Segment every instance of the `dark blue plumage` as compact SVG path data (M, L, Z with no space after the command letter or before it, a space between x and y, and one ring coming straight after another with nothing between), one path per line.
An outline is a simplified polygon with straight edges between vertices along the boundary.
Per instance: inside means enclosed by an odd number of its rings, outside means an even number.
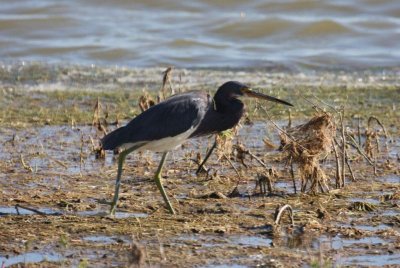
M244 104L236 97L243 96L242 89L247 87L239 82L231 82L226 83L220 87L213 98L207 93L200 91L192 91L175 95L164 101L151 107L147 110L136 117L125 126L114 131L105 136L101 141L104 150L112 150L116 148L139 143L145 144L165 138L174 137L191 129L194 129L187 138L192 138L217 133L235 126L239 121L244 112ZM171 148L165 146L167 150L173 149L175 144L171 143Z
M168 137L173 137L185 132L192 128L196 128L204 116L206 110L210 102L210 96L204 92L198 91L192 91L173 96L166 100L158 104L153 106L130 121L127 125L116 130L105 136L101 142L105 150L111 150L126 144L141 142L149 142Z
M244 113L244 104L237 98L244 95L242 89L248 87L238 82L232 81L224 84L220 87L214 96L213 101L208 103L208 107L203 119L200 124L196 130L190 137L198 137L211 134L218 133L225 130L232 128L237 124Z

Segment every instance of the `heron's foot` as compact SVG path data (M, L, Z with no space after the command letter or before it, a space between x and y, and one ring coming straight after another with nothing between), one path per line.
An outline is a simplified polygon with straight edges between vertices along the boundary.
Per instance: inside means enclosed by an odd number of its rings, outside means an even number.
M206 173L208 172L208 168L204 165L204 161L203 163L201 163L195 173L197 175L199 175L201 173Z
M159 189L162 196L169 212L172 214L176 214L174 209L166 193L161 181L162 178L161 177L159 174L156 174L154 178L158 188Z
M111 207L109 213L110 216L114 216L116 211L116 203L115 202L111 202Z
M168 210L171 214L175 215L176 213L174 209L168 200L167 206Z
M162 183L161 172L163 166L168 153L169 152L164 152L163 156L162 157L158 168L156 173L155 174L154 179L159 190L166 204L168 209L171 214L175 214L175 212L172 206L166 193Z

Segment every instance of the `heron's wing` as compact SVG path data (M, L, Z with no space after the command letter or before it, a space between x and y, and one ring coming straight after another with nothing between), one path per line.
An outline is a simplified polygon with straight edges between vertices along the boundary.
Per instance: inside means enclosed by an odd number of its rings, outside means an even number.
M180 94L172 97L163 102L153 106L141 114L136 117L125 126L112 132L102 139L103 149L113 149L127 143L133 143L157 140L168 137L173 137L178 135L198 126L205 113L208 106L209 98L207 94L200 92L187 92L189 93ZM115 132L115 135L111 134Z

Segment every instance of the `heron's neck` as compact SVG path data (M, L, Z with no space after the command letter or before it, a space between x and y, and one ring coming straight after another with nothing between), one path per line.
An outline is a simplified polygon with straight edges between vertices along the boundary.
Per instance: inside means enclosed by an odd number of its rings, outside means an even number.
M244 104L238 99L236 98L220 98L217 94L214 98L214 107L217 112L222 113L232 113L241 112L243 109Z

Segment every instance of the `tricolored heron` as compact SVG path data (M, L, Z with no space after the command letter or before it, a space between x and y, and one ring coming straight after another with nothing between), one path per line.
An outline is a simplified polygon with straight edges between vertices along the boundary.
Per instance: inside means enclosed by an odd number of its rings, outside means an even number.
M253 91L247 86L241 83L234 81L229 81L220 86L213 98L207 93L200 91L191 91L173 96L158 104L151 107L130 121L126 126L119 128L108 134L101 140L102 148L106 150L113 150L117 148L125 149L119 154L117 176L114 196L111 206L111 213L114 213L118 200L120 183L122 172L123 164L127 155L135 150L139 151L148 150L159 152L164 152L154 178L169 211L174 214L174 210L164 189L161 179L161 171L169 151L180 145L187 139L199 137L216 133L232 128L238 123L244 112L244 103L239 100L239 97L246 96L263 99L291 106L292 104L276 98Z

